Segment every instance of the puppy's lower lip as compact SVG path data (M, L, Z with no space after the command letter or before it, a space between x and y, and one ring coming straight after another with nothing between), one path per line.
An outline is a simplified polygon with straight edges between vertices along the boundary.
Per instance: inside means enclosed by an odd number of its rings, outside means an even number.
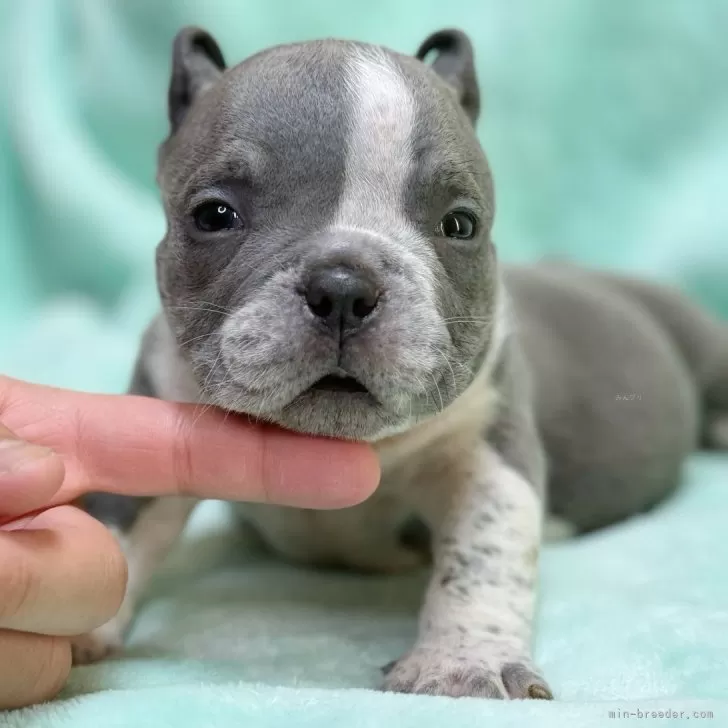
M368 393L367 388L354 378L349 376L326 375L313 384L310 388L311 391L343 392L356 393Z

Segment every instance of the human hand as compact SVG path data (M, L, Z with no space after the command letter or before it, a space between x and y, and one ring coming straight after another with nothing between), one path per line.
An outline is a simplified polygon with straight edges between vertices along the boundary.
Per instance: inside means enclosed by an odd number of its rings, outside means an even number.
M34 385L0 377L0 678L0 709L19 707L54 697L65 683L71 667L70 637L90 630L106 622L119 609L126 583L126 563L114 538L104 526L69 503L88 491L105 491L142 496L184 495L232 500L246 500L321 509L351 506L366 499L377 486L379 471L374 452L365 445L307 437L251 423L218 411L139 397L92 395Z

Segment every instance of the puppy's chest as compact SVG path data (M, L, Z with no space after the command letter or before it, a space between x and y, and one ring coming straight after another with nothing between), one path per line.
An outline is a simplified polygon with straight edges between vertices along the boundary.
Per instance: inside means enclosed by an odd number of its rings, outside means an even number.
M285 559L290 561L321 566L348 567L366 571L383 571L398 570L401 529L412 513L406 502L395 494L386 493L386 489L378 492L365 503L341 511L319 511L250 504L241 506L245 517L254 527L270 548ZM413 562L409 566L417 565Z
M446 439L432 443L426 448L405 449L402 441L387 443L379 449L382 466L382 478L377 492L364 503L347 509L335 511L317 511L258 505L243 505L244 514L272 549L285 558L297 562L327 566L342 566L364 571L395 572L422 565L428 556L422 549L412 550L405 542L404 535L413 521L432 522L432 513L441 513L456 505L458 481L465 477L470 453L476 448L461 437L454 440Z

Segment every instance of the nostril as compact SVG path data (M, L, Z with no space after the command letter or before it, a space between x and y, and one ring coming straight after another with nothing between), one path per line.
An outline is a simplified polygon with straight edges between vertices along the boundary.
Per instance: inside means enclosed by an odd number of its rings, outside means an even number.
M307 303L311 311L318 317L323 318L327 318L332 314L334 306L332 299L323 293L319 295L311 295L307 296Z
M359 297L354 300L352 306L352 312L354 316L359 319L363 319L370 314L376 307L378 300L378 296L371 296L367 297Z

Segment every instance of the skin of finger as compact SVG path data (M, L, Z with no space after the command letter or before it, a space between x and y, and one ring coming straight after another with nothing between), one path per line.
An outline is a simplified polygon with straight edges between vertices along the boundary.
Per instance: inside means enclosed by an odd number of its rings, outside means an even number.
M0 472L0 524L10 516L21 515L42 508L54 498L64 482L65 469L62 458L49 451L48 456L31 460L19 467L14 468L11 472Z
M69 640L65 638L0 630L0 710L20 708L48 700L56 696L66 683L71 667L71 649Z
M6 427L0 422L0 439L12 439L10 440L18 439L15 433Z
M193 405L166 402L142 397L86 394L34 385L0 377L0 420L26 440L50 447L64 458L66 469L65 483L52 502L67 502L92 489L135 495L193 495L197 497L277 503L284 505L322 509L352 506L370 497L379 482L379 464L373 449L366 444L307 437L275 428L251 424L244 418Z
M126 586L127 570L126 561L114 536L98 521L73 506L59 506L43 512L16 528L11 524L0 529L0 628L58 636L81 634L104 623L118 611Z

